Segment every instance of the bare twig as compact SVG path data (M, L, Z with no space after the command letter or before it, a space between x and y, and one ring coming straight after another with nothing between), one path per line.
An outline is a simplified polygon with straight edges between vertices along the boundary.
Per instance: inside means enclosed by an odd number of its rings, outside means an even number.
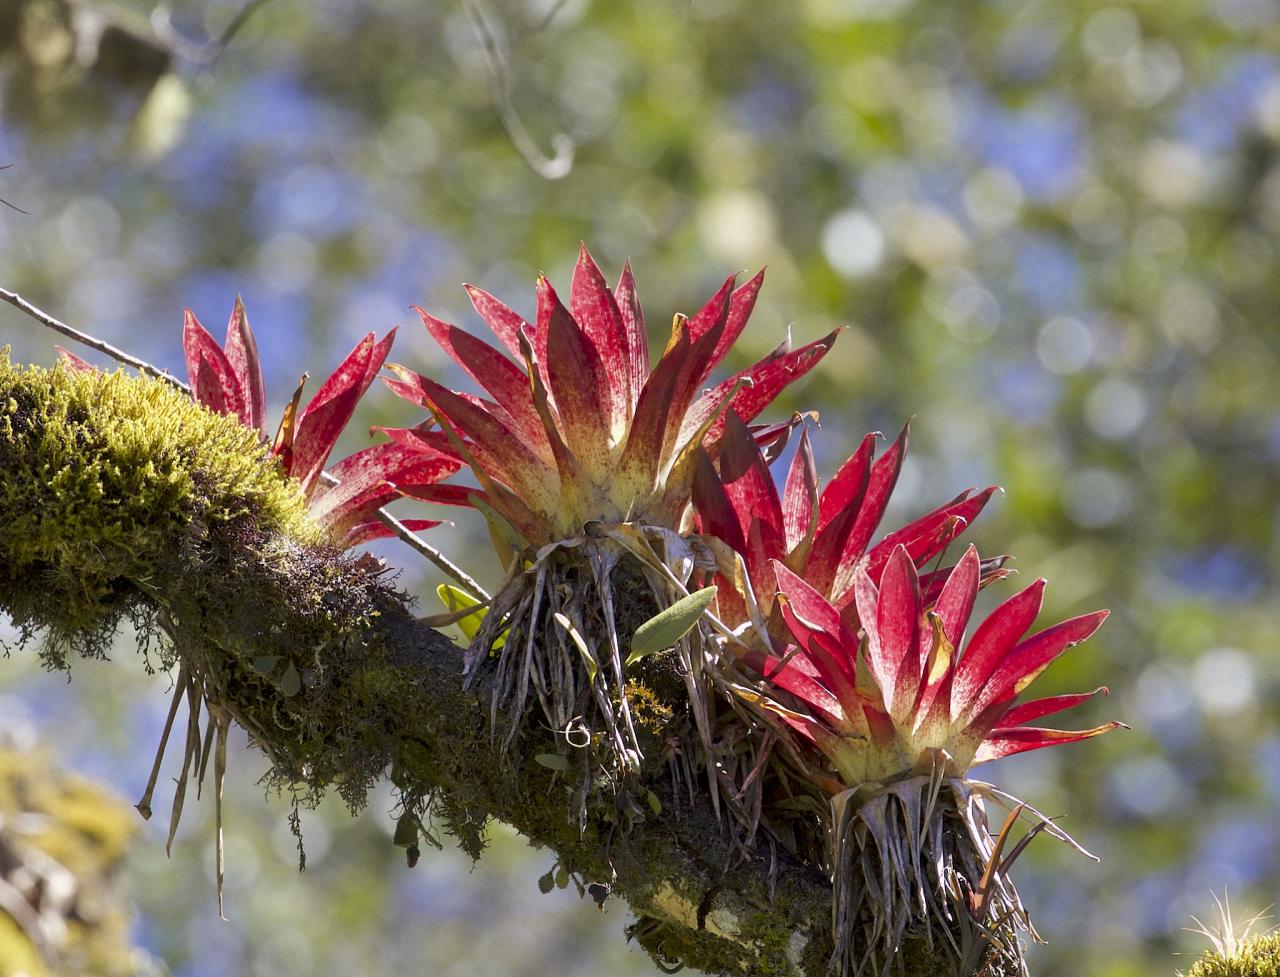
M464 0L464 7L483 52L492 82L495 105L504 128L514 147L525 162L535 173L547 180L556 180L567 176L573 165L576 145L567 134L557 133L551 137L551 145L555 155L549 158L537 145L511 102L508 68L500 47L486 20L478 0Z
M19 213L30 216L29 212L17 206L4 198L0 197L0 204L1 204ZM12 167L15 164L10 163L6 164L0 165L0 171L6 170Z
M54 330L81 344L105 354L122 363L133 367L144 373L166 382L185 392L189 392L189 387L166 372L130 355L106 342L79 331L50 315L32 304L16 293L0 288L0 299L7 302L45 326Z
M73 328L40 309L16 293L0 288L0 298L12 305L38 322L88 347L103 353L123 364L134 367L143 373L164 381L185 392L190 393L190 387L168 373L105 342ZM423 540L385 509L380 509L376 514L380 522L393 531L394 535L432 563L479 601L488 601L491 597L480 584L438 550ZM322 472L322 479L331 486L339 484L339 479L327 472Z

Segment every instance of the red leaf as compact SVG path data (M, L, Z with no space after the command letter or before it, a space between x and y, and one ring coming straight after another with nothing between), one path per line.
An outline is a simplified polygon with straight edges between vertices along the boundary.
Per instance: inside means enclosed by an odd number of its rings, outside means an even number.
M529 376L514 363L495 349L464 330L431 316L419 307L414 306L428 330L439 345L463 370L488 391L505 412L513 428L532 449L540 453L549 464L552 460L545 430L533 404Z
M811 543L815 532L818 507L817 485L818 477L807 428L802 431L800 441L789 470L781 501L786 549L789 557L801 544Z
M861 703L856 690L856 670L857 638L846 631L840 621L838 612L816 591L777 560L772 565L779 594L779 603L786 624L829 690L845 705L846 714L856 711L854 703Z
M646 325L629 259L624 265L614 295L615 300L620 311L627 338L631 368L628 405L629 411L633 413L644 385L650 373L650 358Z
M830 349L838 332L837 331L772 361L763 361L733 376L699 398L690 410L684 424L684 430L696 429L706 417L711 415L725 397L729 396L734 386L744 379L751 383L732 395L731 405L744 422L749 422L774 400L783 389L817 365ZM720 436L724 424L720 421L713 425L706 437L707 441L714 444Z
M418 388L423 399L469 440L466 449L473 455L475 473L483 480L496 479L504 482L533 508L545 512L556 512L556 472L548 466L506 425L483 407L423 376L394 363L390 368L409 386ZM484 484L485 491L491 491L491 485Z
M703 374L698 382L702 383L715 367L721 363L743 331L752 313L766 272L762 269L754 277L733 291L731 298L725 326L720 338L713 351Z
M877 579L895 545L905 545L917 566L933 558L972 523L999 487L992 486L971 497L967 491L951 502L939 507L902 528L888 535L867 554L868 571L873 580Z
M349 530L339 545L345 550L376 540L395 536L397 531L375 519L356 525ZM441 524L441 520L419 519L399 520L405 528L413 532L417 532L436 527Z
M599 268L587 250L582 243L572 279L570 293L570 306L573 318L578 324L582 334L594 348L602 364L605 377L600 393L601 404L607 407L611 439L620 438L626 428L630 405L630 388L634 375L631 357L631 345L618 304L611 293Z
M297 422L290 473L302 483L304 494L310 495L329 456L342 432L350 420L361 397L373 380L389 352L396 332L394 327L383 340L375 342L374 333L369 333L356 345L339 366L325 381L303 411Z
M559 301L549 282L543 277L538 283L539 319L547 321L547 369L550 392L557 410L566 445L594 481L599 485L608 477L611 439L610 415L612 397L609 374L595 346Z
M745 553L746 543L740 520L710 459L705 450L700 449L693 483L692 498L695 509L701 520L701 532L720 538L738 553Z
M976 703L988 680L1034 621L1041 609L1045 581L1042 577L997 607L981 624L968 644L958 666L952 690L951 711L953 718L971 717L985 707Z
M1110 613L1104 610L1073 618L1050 627L1019 643L997 666L974 701L970 715L976 716L991 706L1013 698L1021 692L1058 657L1093 634Z
M882 686L886 707L896 723L902 723L909 715L918 695L921 676L921 666L919 631L922 608L916 569L905 549L899 547L892 555L881 581L874 628L867 624L868 656L873 671L885 677L889 684Z
M228 324L224 347L227 359L237 380L245 412L241 419L246 426L258 430L264 440L268 437L265 387L256 340L249 325L241 297L238 294Z
M1032 750L1075 742L1094 737L1124 726L1117 722L1110 722L1088 730L1078 731L1067 731L1029 727L996 728L979 748L972 763L977 764Z
M976 548L971 545L948 576L934 607L941 621L945 635L955 649L959 650L975 602L979 587L981 567Z
M867 434L855 453L840 469L821 495L819 501L818 531L806 566L805 577L819 590L833 595L833 601L840 605L843 594L832 592L842 553L860 553L850 540L859 523L872 473L872 461L877 434Z
M1087 693L1069 694L1040 698L1017 705L1002 716L1000 720L1001 727L1016 727L1074 707L1099 694L1109 695L1109 688L1100 687Z
M69 350L59 345L55 345L58 355L59 361L72 370L83 372L93 372L97 368Z
M237 415L243 420L246 412L234 371L223 350L199 322L189 308L184 313L183 348L191 390L197 401L218 412Z
M785 535L781 505L773 479L748 429L730 408L720 454L719 477L731 507L735 512L744 537L748 537L753 524L760 525L758 531L765 559L786 559ZM767 562L752 566L749 560L748 571L753 577L767 569Z
M475 309L509 353L518 360L522 357L519 338L522 331L532 333L532 329L526 321L506 305L483 290L468 284L465 288Z
M419 485L438 481L457 472L461 466L460 462L441 453L392 442L386 442L369 447L350 456L335 466L332 473L340 482L335 486L323 486L309 506L310 516L323 526L343 532L400 495L392 483L404 481Z
M838 566L850 573L857 562L857 557L864 553L882 518L901 470L907 446L909 427L908 421L895 441L882 456L871 465L865 492L858 506L857 515L845 538ZM849 584L837 578L833 583L833 599L842 604Z

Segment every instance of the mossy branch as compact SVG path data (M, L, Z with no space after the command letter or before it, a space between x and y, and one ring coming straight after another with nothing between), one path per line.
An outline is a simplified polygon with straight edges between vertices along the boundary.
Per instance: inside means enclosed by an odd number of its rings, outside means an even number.
M169 639L164 661L198 674L206 703L239 721L271 760L277 782L314 792L334 787L354 808L388 770L412 809L425 798L464 848L479 855L481 826L493 816L554 851L560 866L595 897L626 900L640 920L630 931L659 962L724 974L825 974L830 948L830 886L823 876L767 847L744 856L703 803L674 795L660 773L648 786L661 803L661 813L622 829L617 814L595 804L585 824L570 821L568 795L577 782L534 759L557 748L550 733L531 722L505 754L491 738L488 689L461 686L463 650L419 621L372 561L347 557L321 545L305 520L301 499L247 432L154 380L13 366L0 357L0 518L10 530L0 537L0 606L27 636L43 633L49 663L102 652L123 616L151 634L162 626Z

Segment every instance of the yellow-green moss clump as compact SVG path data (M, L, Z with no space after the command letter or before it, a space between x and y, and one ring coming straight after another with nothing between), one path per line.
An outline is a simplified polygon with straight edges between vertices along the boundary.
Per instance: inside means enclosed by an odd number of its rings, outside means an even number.
M296 483L286 478L256 435L232 418L208 411L168 384L123 373L79 372L60 366L49 368L12 366L6 350L0 350L0 525L0 603L22 627L29 622L49 628L50 638L86 653L97 650L97 636L110 629L146 595L158 558L202 538L217 525L248 518L258 527L306 542L319 541Z
M46 756L0 748L0 879L8 871L21 889L27 909L21 922L9 911L0 908L0 977L130 977L155 971L145 954L130 947L130 920L127 905L115 878L134 830L135 815L127 805L86 780L59 772Z
M1229 956L1216 951L1207 951L1187 973L1186 977L1280 977L1280 934L1272 933L1247 939Z

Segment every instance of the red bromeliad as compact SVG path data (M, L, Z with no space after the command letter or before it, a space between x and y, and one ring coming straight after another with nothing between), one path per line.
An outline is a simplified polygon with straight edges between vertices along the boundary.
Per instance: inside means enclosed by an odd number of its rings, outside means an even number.
M506 352L420 310L425 325L442 348L492 399L456 392L402 366L390 366L400 379L386 381L397 394L432 411L445 430L388 430L397 441L447 453L471 466L483 490L474 496L490 521L499 516L513 541L536 547L579 536L587 522L649 524L678 530L688 505L699 446L715 452L724 431L724 412L731 407L749 422L789 384L815 366L831 346L835 333L794 351L784 345L753 366L700 394L701 387L744 329L763 280L763 271L738 288L732 276L693 318L675 317L669 340L656 365L651 368L646 326L629 263L612 292L584 246L573 275L567 309L545 277L537 279L537 318L530 324L485 291L467 286L473 304ZM754 436L771 444L789 425L759 430Z
M787 385L812 369L831 347L835 333L795 350L785 343L756 364L704 391L707 380L746 326L763 280L762 272L739 287L732 275L697 315L675 317L666 347L652 366L646 326L629 263L612 291L585 246L580 249L566 308L545 276L537 280L537 313L532 324L481 289L467 287L472 303L497 338L500 349L422 311L423 322L440 347L487 393L486 398L452 390L403 366L392 366L399 379L385 381L397 394L428 409L442 429L414 428L387 431L399 443L442 453L470 466L480 487L464 499L483 513L510 574L508 582L494 598L466 661L470 676L505 634L495 665L494 706L514 698L517 715L535 694L552 729L585 724L602 737L624 768L638 768L639 746L625 690L624 648L630 635L619 635L614 608L615 571L623 566L633 604L644 591L661 611L687 593L695 561L687 530L694 472L700 451L719 452L728 408L750 423ZM706 699L704 654L695 636L676 643L696 725L708 751L712 737ZM788 422L747 435L772 447L783 443L793 424Z
M907 446L907 427L880 458L873 460L876 435L870 433L821 492L807 429L803 431L780 497L765 456L731 408L720 447L718 469L708 454L701 456L693 484L693 502L703 531L724 541L744 559L749 592L723 575L717 578L720 618L735 625L751 619L749 604L754 601L763 622L770 622L774 592L771 562L777 560L844 613L847 622L856 629L857 611L852 595L855 575L864 571L877 585L895 549L902 545L916 568L939 556L982 510L997 488L965 492L869 546L883 516L902 466ZM927 573L919 580L925 606L933 604L950 572L949 568ZM1002 576L1003 557L981 564L982 584ZM774 614L770 631L780 632L780 623Z
M1074 706L1103 691L1056 696L1015 705L1015 698L1061 654L1092 635L1108 614L1103 610L1071 619L1024 638L1040 609L1045 581L1041 578L1003 603L975 630L962 656L959 652L979 588L982 563L971 546L948 576L932 610L927 612L914 562L905 545L893 548L878 588L866 569L857 571L854 587L864 640L848 628L833 605L780 562L773 563L783 617L798 647L795 654L764 662L766 681L792 696L804 710L781 709L782 719L828 758L846 787L931 768L937 754L954 775L962 775L971 765L1028 750L1078 741L1119 727L1113 722L1081 732L1044 729L1024 724Z
M374 445L345 458L331 471L335 482L323 481L325 463L363 396L385 360L394 339L395 329L379 342L371 332L360 341L299 413L303 382L295 390L271 446L287 474L296 479L309 503L310 514L338 546L347 547L390 535L392 531L374 517L378 509L409 490L428 500L437 492L450 502L450 488L434 484L459 470L460 463L446 453L424 446L412 449L392 442ZM220 346L189 310L185 310L183 344L191 391L198 401L213 410L236 416L243 425L257 431L264 441L268 439L265 390L257 346L239 297L229 320L225 344ZM406 520L406 528L418 530L438 525L438 520Z
M831 772L809 769L814 783L830 797L826 856L836 890L834 920L840 973L887 972L908 933L940 924L948 936L934 939L936 973L967 977L982 968L983 960L1002 959L990 972L1026 973L1018 932L1031 926L1007 871L1009 864L987 823L984 801L1007 807L1011 811L1002 839L1019 816L1032 819L1031 836L1042 830L1075 846L1068 836L1033 809L995 787L966 777L972 765L1015 753L1082 740L1122 726L1114 721L1088 730L1064 731L1026 724L1081 703L1104 689L1015 703L1018 696L1062 653L1094 634L1107 612L1084 614L1024 637L1040 611L1044 583L1041 579L998 606L963 643L981 581L982 564L973 546L949 572L930 610L911 550L899 542L889 552L877 587L867 566L856 568L852 585L860 633L824 596L777 560L772 562L780 611L794 645L779 657L754 652L745 658L762 676L764 686L739 693L779 719L801 745L817 749Z

